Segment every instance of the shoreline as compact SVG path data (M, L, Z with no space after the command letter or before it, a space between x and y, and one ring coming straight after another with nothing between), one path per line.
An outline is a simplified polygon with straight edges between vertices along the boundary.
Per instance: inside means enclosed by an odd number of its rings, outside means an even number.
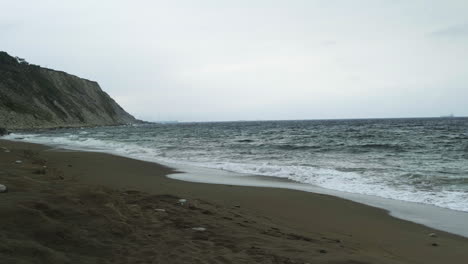
M98 152L63 151L37 144L0 140L0 144L12 150L10 153L1 153L1 161L8 174L12 172L27 178L41 177L30 173L31 169L38 166L27 160L21 165L14 164L14 160L26 150L36 153L42 159L47 160L47 166L61 172L70 182L67 187L73 189L75 185L100 186L114 190L132 190L149 195L170 196L179 197L202 204L210 204L212 215L203 216L204 224L214 230L224 228L223 232L214 232L209 235L225 241L231 241L247 255L279 256L285 264L287 259L317 263L371 263L463 263L468 260L468 252L464 251L468 246L468 239L455 235L392 217L384 210L331 196L293 190L184 182L167 178L174 170L157 164ZM181 211L176 217L190 222L192 216ZM237 214L251 220L238 221L231 216ZM226 258L236 258L240 256L222 251ZM283 234L295 234L296 240ZM172 237L175 242L185 237ZM10 192L2 195L15 194L14 187ZM437 233L437 237L429 237L429 233ZM272 229L264 230L267 225L273 225ZM29 176L19 168L29 171ZM183 254L198 254L188 251ZM218 257L221 252L213 253ZM33 182L30 190L34 190ZM233 233L239 237L231 237ZM272 230L281 229L281 232ZM5 177L4 172L0 177Z
M74 151L95 152L102 153L158 164L179 170L181 172L174 175L168 175L169 178L196 183L234 185L238 186L285 189L327 195L384 210L391 216L400 219L423 225L437 230L450 233L468 238L468 229L466 225L468 221L468 212L455 210L428 204L394 199L371 195L329 189L322 187L292 181L288 179L262 175L246 174L192 165L157 160L131 155L127 155L107 149L82 148L58 144L49 144L42 142L30 142L8 138L12 141L43 145L61 149L65 149ZM284 182L279 184L280 180Z
M445 224L447 219L441 219L437 221L418 221L423 219L412 213L409 217L405 212L395 212L395 216L404 219L427 225L434 228L454 233L461 233L468 238L468 232L462 224L460 229L458 218L464 218L464 221L468 221L468 209L462 198L457 200L459 202L452 201L450 196L455 194L444 194L440 198L437 192L421 191L410 192L404 188L389 188L384 184L368 184L356 175L343 175L347 177L357 177L356 184L351 184L352 188L346 188L350 181L342 180L338 177L331 177L338 179L334 185L322 184L330 181L324 177L328 172L318 171L318 179L312 180L318 182L317 185L310 184L299 179L297 183L302 186L284 187L275 185L270 187L287 188L331 195L388 210L392 213L398 208L398 202L404 207L412 207L421 213L423 207L438 213L453 211L447 215L458 215L455 227ZM133 144L128 144L117 141L103 142L98 138L83 136L84 141L76 140L69 140L67 134L55 137L25 134L23 139L21 134L6 137L15 141L16 136L20 137L19 142L28 142L75 150L105 153L160 164L176 168L186 168L186 172L193 175L192 171L204 170L202 174L187 180L197 182L203 182L198 179L205 178L205 171L216 170L216 174L246 175L256 177L260 176L284 178L293 178L310 177L300 172L296 174L294 165L290 172L289 166L276 168L275 164L265 170L281 170L279 175L256 171L263 169L261 164L253 164L253 167L248 164L226 162L227 166L208 162L207 165L192 163L186 160L182 161L158 154L157 148L147 148ZM205 183L214 183L219 182L218 177L212 177ZM335 169L334 173L341 173L341 169ZM308 169L308 165L304 168L299 166L299 170ZM252 186L251 184L233 184L237 185ZM373 200L381 200L374 204ZM84 135L90 133L85 130ZM91 139L91 143L87 143L88 139ZM312 170L311 174L317 173ZM455 193L462 196L465 194ZM379 192L374 192L380 188Z
M403 220L422 225L438 230L461 236L468 238L468 231L467 227L468 219L468 212L454 210L440 207L433 205L397 200L375 196L353 193L338 191L325 188L292 181L288 179L269 176L242 174L208 168L188 166L189 165L179 166L177 164L163 163L163 165L175 168L183 173L170 174L168 177L173 179L197 183L212 184L230 185L250 187L271 188L284 189L326 195L355 202L361 204L384 210L391 216Z

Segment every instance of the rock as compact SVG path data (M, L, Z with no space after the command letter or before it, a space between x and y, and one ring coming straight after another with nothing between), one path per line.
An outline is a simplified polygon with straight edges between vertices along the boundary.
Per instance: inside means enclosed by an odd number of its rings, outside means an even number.
M16 160L15 163L17 164L21 164L23 162L20 160Z
M202 227L195 227L193 228L192 229L192 230L204 232L202 231L206 231L206 228Z
M439 244L435 243L430 244L435 247L439 246Z
M128 204L128 207L131 211L135 212L139 212L140 210L140 206L136 204L130 204L129 206Z
M430 237L436 237L438 236L434 233L431 233L427 235Z
M180 205L186 205L184 204L188 201L185 199L179 199L178 202Z
M9 133L6 128L0 127L0 136L8 135Z
M0 184L0 193L4 193L8 192L8 190L7 186L6 186L2 184Z
M327 251L323 249L319 250L319 254L320 253L324 254L327 253Z
M42 169L38 169L33 172L36 174L45 175L47 172L45 168L40 168Z
M164 209L155 209L156 212L166 212L166 210Z

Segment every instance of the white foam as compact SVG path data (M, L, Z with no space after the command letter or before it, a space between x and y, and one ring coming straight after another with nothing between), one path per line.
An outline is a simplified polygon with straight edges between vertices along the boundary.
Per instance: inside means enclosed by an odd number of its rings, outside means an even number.
M433 205L449 209L468 212L468 193L443 190L441 191L427 191L417 190L411 186L398 186L398 189L387 186L385 182L376 177L366 177L360 174L353 172L344 172L327 168L318 168L306 166L282 166L264 163L260 164L220 163L211 164L205 163L196 164L192 163L188 165L194 165L234 172L254 175L271 176L289 179L296 182L309 184L332 190L360 194L376 196L389 199Z

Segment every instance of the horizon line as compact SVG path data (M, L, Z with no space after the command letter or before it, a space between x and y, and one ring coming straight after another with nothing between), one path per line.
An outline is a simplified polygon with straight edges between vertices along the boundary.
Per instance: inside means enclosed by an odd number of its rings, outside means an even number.
M432 116L420 117L414 116L416 117L372 117L364 118L366 117L348 118L324 118L302 119L253 119L249 120L245 119L231 120L218 120L196 121L191 121L169 120L147 121L144 122L155 123L165 122L168 123L213 123L220 122L218 123L227 122L263 122L286 121L322 121L345 120L375 120L398 119L451 119L464 118L468 118L468 116Z

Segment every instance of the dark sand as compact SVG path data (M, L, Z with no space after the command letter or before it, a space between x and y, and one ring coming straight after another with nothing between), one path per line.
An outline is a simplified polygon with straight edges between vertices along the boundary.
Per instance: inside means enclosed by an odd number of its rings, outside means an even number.
M297 191L268 188L241 187L192 183L173 180L163 176L174 171L161 165L104 154L70 151L57 151L44 146L0 140L0 147L6 147L11 153L0 149L0 183L9 186L9 193L0 193L0 263L337 263L468 263L468 239L391 217L385 211L334 197ZM189 200L184 206L177 203L180 197ZM204 227L207 231L194 231L192 227ZM429 233L436 233L438 237L429 237ZM22 164L16 164L15 160L22 160ZM166 209L162 213L154 209Z

